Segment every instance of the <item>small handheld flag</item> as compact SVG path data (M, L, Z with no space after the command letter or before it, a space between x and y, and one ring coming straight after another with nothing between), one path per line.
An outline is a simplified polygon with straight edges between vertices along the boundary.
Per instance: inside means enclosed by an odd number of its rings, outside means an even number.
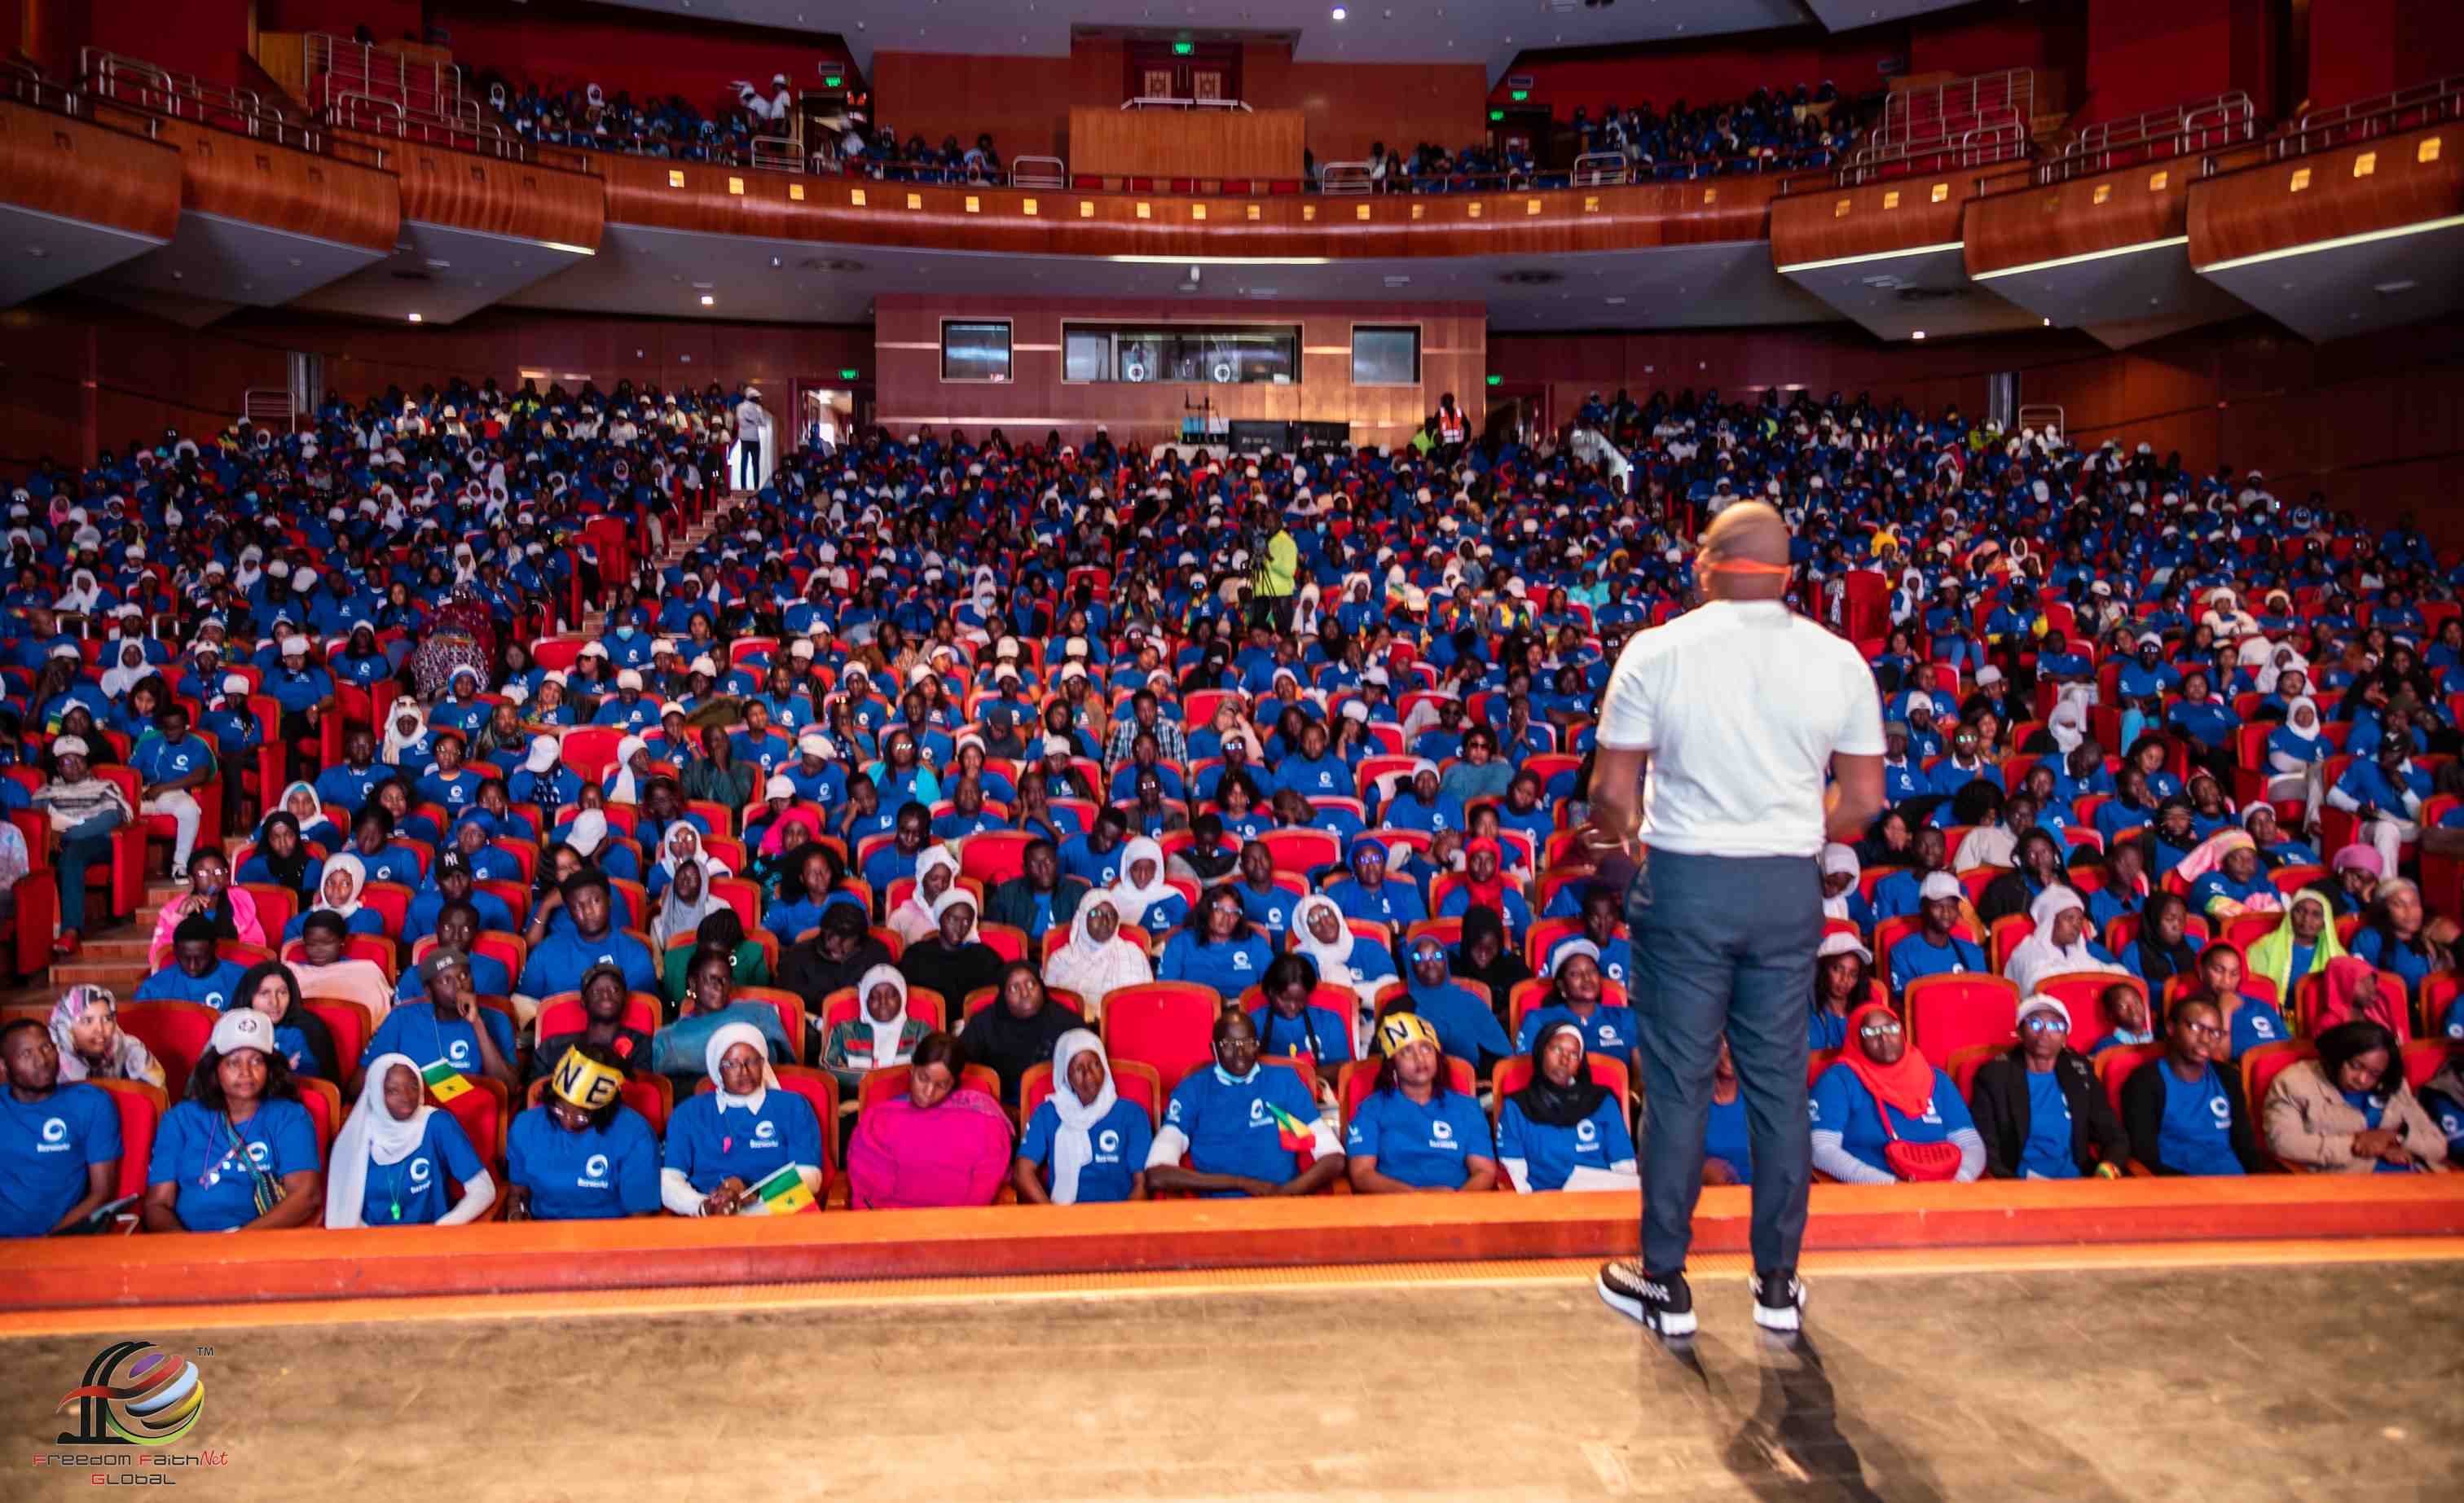
M766 1213L774 1215L791 1214L814 1206L813 1196L803 1183L798 1167L789 1163L747 1189L739 1204L748 1206L757 1200L764 1203Z
M438 1104L446 1104L474 1089L467 1078L451 1064L441 1058L421 1067L422 1081L428 1092Z
M1277 1125L1279 1145L1296 1153L1309 1151L1314 1144L1314 1134L1309 1124L1283 1108L1268 1103L1266 1108Z

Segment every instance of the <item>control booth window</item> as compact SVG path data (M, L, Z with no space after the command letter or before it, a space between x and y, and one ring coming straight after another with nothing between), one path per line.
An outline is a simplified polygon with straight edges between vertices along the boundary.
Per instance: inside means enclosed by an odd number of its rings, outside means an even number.
M1003 382L1012 379L1012 324L1007 320L989 321L945 321L941 326L941 380L945 381L976 381Z
M1300 379L1300 328L1294 325L1109 324L1067 324L1064 330L1064 380L1071 383L1296 384Z
M1418 385L1420 381L1420 331L1417 325L1389 326L1354 325L1352 349L1353 381L1355 385Z

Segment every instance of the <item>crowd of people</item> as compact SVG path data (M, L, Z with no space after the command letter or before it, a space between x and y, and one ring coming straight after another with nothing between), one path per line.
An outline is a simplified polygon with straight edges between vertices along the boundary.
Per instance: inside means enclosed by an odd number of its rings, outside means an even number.
M153 969L128 1000L84 986L0 1035L10 1077L0 1194L12 1233L88 1226L113 1209L118 1122L94 1081L148 1079L170 1096L136 1211L150 1230L676 1213L1111 1199L1632 1184L1636 1039L1620 893L1577 848L1599 691L1624 641L1687 606L1700 520L1751 497L1786 516L1801 605L1859 643L1886 704L1888 810L1861 842L1823 853L1831 930L1808 1016L1816 1167L1839 1181L2437 1166L2464 1137L2464 1076L2426 1035L2464 1039L2447 915L2409 875L2450 849L2464 646L2455 570L2406 518L2381 527L2244 474L1845 395L1594 394L1583 422L1616 444L1617 482L1595 447L1501 441L1235 460L933 427L790 455L759 492L719 498L715 452L736 393L480 386L324 403L305 431L175 436L20 476L8 506L0 795L61 906L60 957L96 923L86 881L122 824L156 821L181 891L147 922ZM1703 1173L1713 1184L1750 1179L1739 1092L1722 1078ZM1925 991L1999 974L1958 1017L1981 1054L1930 1055ZM211 1039L190 1062L145 1035L144 1006L211 1008ZM502 1094L501 1143L461 1110Z

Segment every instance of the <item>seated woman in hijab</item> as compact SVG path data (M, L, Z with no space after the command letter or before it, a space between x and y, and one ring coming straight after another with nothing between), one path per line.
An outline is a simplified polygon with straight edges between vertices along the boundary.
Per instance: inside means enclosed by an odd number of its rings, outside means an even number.
M1009 1174L1015 1159L1009 1119L990 1097L962 1083L969 1054L958 1038L935 1031L917 1043L905 1091L861 1113L847 1154L852 1204L855 1209L940 1208L989 1205Z
M645 884L648 893L653 900L660 896L682 865L691 864L700 869L707 884L710 880L734 875L726 864L702 848L700 830L689 820L680 818L669 825L660 842L660 855L657 862L647 875Z
M1874 923L1873 907L1859 889L1863 865L1854 848L1837 842L1827 843L1820 856L1824 896L1823 904L1826 920L1841 920L1855 924L1861 932L1871 933Z
M532 1056L530 1078L553 1078L566 1051L585 1044L604 1051L621 1068L648 1068L651 1051L651 1036L625 1023L629 992L622 968L612 963L598 963L583 974L579 989L582 1006L582 1028L541 1037Z
M1313 1059L1324 1080L1331 1084L1341 1063L1354 1059L1353 1019L1318 1004L1313 992L1321 980L1313 963L1305 954L1289 953L1275 958L1267 967L1260 986L1264 1000L1246 1013L1258 1035L1258 1054L1263 1057L1307 1057Z
M766 1004L734 999L735 972L730 952L717 948L696 948L690 962L691 985L680 1006L678 1017L651 1036L650 1069L676 1083L681 1091L693 1089L707 1073L706 1045L720 1030L738 1025L750 1028L765 1041L773 1062L797 1062L803 1041L788 1039L779 1010Z
M1468 839L1463 846L1463 881L1452 887L1439 906L1438 917L1467 916L1474 908L1498 912L1510 936L1527 934L1533 920L1528 902L1503 870L1504 853L1496 839L1485 837Z
M904 951L897 965L911 985L939 993L953 1011L962 1007L964 998L975 991L999 984L1003 964L1001 955L977 936L978 900L965 888L952 887L935 904L935 931Z
M1167 882L1165 861L1159 842L1143 835L1131 839L1124 848L1118 882L1109 890L1124 924L1142 928L1153 936L1165 936L1186 922L1190 909L1189 900Z
M844 1095L857 1090L866 1072L910 1063L915 1047L929 1031L925 1024L908 1012L909 988L906 979L893 966L879 963L864 973L856 986L859 1003L858 1016L833 1024L823 1042L821 1063L837 1077Z
M2177 794L2166 796L2159 802L2156 822L2149 827L2147 839L2151 876L2160 880L2191 856L2206 839L2197 828L2194 806L2187 795Z
M407 1055L388 1053L374 1057L364 1075L356 1106L337 1133L328 1167L323 1220L328 1230L470 1223L484 1215L497 1196L495 1181L451 1113L428 1105L418 1066ZM448 1177L463 1187L458 1198L449 1197Z
M1810 1109L1813 1166L1840 1181L1855 1184L1888 1184L1905 1181L1973 1181L1982 1175L1987 1158L1984 1144L1952 1080L1906 1042L1904 1026L1885 1003L1867 1003L1850 1015L1850 1044L1815 1083Z
M507 1132L507 1221L615 1219L657 1214L661 1209L660 1145L647 1120L621 1101L624 1066L612 1051L598 1043L580 1042L561 1054L550 1075L546 1100L517 1115Z
M972 1059L994 1070L1000 1078L1003 1105L1016 1105L1023 1075L1035 1064L1047 1062L1061 1035L1084 1025L1078 1014L1053 1001L1033 964L1019 960L1002 967L994 1002L965 1018L960 1035Z
M1630 1006L1608 1002L1595 949L1586 941L1577 941L1559 950L1550 996L1526 1013L1518 1033L1518 1053L1530 1053L1542 1030L1560 1019L1573 1020L1583 1030L1588 1051L1616 1057L1639 1078L1638 1025Z
M1393 960L1382 945L1356 940L1340 909L1331 898L1320 893L1302 899L1294 908L1289 937L1291 952L1308 956L1316 968L1321 984L1350 988L1357 997L1359 1015L1364 1021L1374 1019L1378 992L1397 979Z
M935 933L939 926L934 910L940 897L955 884L961 869L957 855L946 845L937 842L927 845L917 858L914 887L890 913L885 925L907 945L915 945Z
M330 913L343 924L346 933L384 936L387 933L385 916L360 902L367 882L366 869L356 852L342 851L324 862L314 906L294 915L284 928L280 939L285 942L302 937L308 917L315 912Z
M2274 912L2282 910L2282 895L2266 876L2255 840L2238 824L2211 836L2177 869L2189 884L2189 906L2220 930L2226 921L2244 912Z
M165 1113L153 1141L141 1224L148 1233L274 1230L313 1224L322 1207L323 1172L315 1125L275 1040L273 1024L259 1012L239 1008L219 1017L182 1100Z
M262 822L259 845L239 867L234 879L238 883L258 883L285 888L305 901L312 901L321 881L323 862L305 844L297 819L289 812L277 809Z
M1472 1063L1479 1078L1487 1078L1495 1062L1514 1053L1490 1003L1454 981L1442 943L1432 935L1423 934L1412 943L1406 998L1393 1006L1414 1012L1431 1024L1446 1056Z
M2290 896L2286 911L2276 927L2250 945L2245 955L2251 975L2272 979L2280 997L2293 998L2295 985L2305 976L2325 971L2333 961L2347 953L2337 934L2325 896L2314 889L2305 888Z
M704 1068L715 1090L680 1099L669 1124L661 1179L661 1202L676 1216L762 1215L790 1213L816 1206L822 1190L823 1129L810 1104L801 1095L780 1088L761 1031L747 1023L728 1022L709 1033L703 1047Z
M2196 975L2199 955L2189 934L2187 903L2179 895L2160 890L2150 894L2142 908L2142 920L2135 938L2122 957L2125 969L2148 984L2151 994L2161 994L2164 985L2175 975Z
M1146 1199L1145 1165L1152 1145L1153 1129L1147 1110L1119 1097L1104 1050L1094 1032L1072 1027L1059 1036L1052 1049L1054 1091L1030 1116L1011 1167L1011 1181L1023 1205L1065 1205L1129 1202Z
M1461 938L1451 959L1453 975L1486 987L1492 999L1501 1006L1519 983L1531 979L1532 972L1507 943L1503 917L1491 908L1474 907L1464 912Z
M2269 1152L2290 1165L2340 1173L2403 1173L2442 1167L2449 1159L2449 1136L2409 1087L2401 1039L2381 1024L2365 1018L2338 1023L2316 1035L2317 1058L2297 1061L2276 1076L2261 1111L2262 1134Z
M714 895L702 866L692 861L681 865L655 902L649 929L654 950L663 953L671 947L692 941L705 916L730 905Z
M2336 749L2321 734L2321 715L2316 700L2304 693L2288 701L2284 721L2269 733L2265 751L2267 774L2266 796L2270 802L2298 800L2304 806L2303 828L2316 826L2324 797L2323 764Z
M433 738L424 710L416 697L398 696L387 710L380 752L381 761L415 777L426 773L434 763Z
M1054 950L1045 965L1048 985L1073 993L1085 1003L1087 1023L1100 1020L1104 997L1122 987L1144 984L1154 979L1153 966L1142 945L1120 932L1117 904L1110 892L1090 894L1080 903L1072 919L1068 943Z
M1586 1041L1580 1026L1566 1018L1542 1029L1537 1036L1531 1082L1500 1103L1496 1144L1498 1162L1519 1193L1562 1189L1576 1166L1622 1174L1636 1173L1636 1156L1622 1102L1593 1079L1586 1063Z
M1482 1192L1494 1188L1498 1166L1487 1117L1471 1096L1448 1088L1446 1063L1433 1028L1415 1013L1397 1011L1378 1022L1375 1035L1381 1057L1375 1088L1352 1113L1346 1131L1346 1172L1356 1193L1406 1193L1418 1190Z
M2035 932L2014 948L2005 964L2004 972L2024 996L2035 994L2044 978L2082 971L2121 971L2123 968L2112 954L2088 937L2086 906L2080 896L2069 886L2052 886L2038 896L2029 910Z
M268 945L253 896L231 885L229 863L220 850L209 847L193 852L186 881L187 891L167 901L158 914L148 952L149 964L158 970L169 961L174 934L182 922L193 916L212 924L217 939L227 939L262 947Z
M115 993L103 987L75 984L65 989L55 1004L49 1021L49 1033L58 1056L56 1079L63 1084L92 1079L124 1079L141 1081L169 1090L179 1088L185 1083L168 1081L164 1067L136 1037L119 1027Z
M251 1010L262 1014L273 1027L273 1046L293 1077L324 1078L340 1086L347 1079L347 1070L358 1062L340 1060L331 1033L323 1021L305 1007L301 983L292 967L278 961L260 962L248 969L233 988L225 1012Z
M303 844L316 846L330 854L341 850L349 843L347 834L324 815L322 802L313 784L303 780L294 782L284 789L276 810L268 813L267 821L277 811L291 816ZM261 821L256 836L260 847L266 843L268 836L266 821Z
M2453 970L2455 963L2449 944L2437 936L2440 930L2428 924L2419 887L2408 878L2390 877L2379 882L2350 947L2352 955L2395 975L2405 983L2409 994L2417 997L2431 973ZM2443 931L2452 937L2454 926L2442 920Z

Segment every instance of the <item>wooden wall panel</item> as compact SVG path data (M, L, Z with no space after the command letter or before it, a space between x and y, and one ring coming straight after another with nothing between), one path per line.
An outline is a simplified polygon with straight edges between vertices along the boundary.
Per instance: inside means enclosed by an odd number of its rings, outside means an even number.
M605 180L607 220L682 230L820 242L1042 253L1365 257L1519 254L1716 243L1761 238L1777 182L1768 179L1468 195L1202 197L1018 189L812 179L602 154L589 158L589 170Z
M1303 117L1298 110L1123 111L1115 106L1081 106L1070 109L1068 169L1073 177L1244 178L1299 180L1303 172Z
M338 131L339 140L383 156L384 167L399 179L403 219L597 250L604 230L605 190L597 177L538 163L512 162L400 140Z
M1773 259L1780 267L1959 242L1965 206L1979 193L1980 173L1969 170L1915 177L1849 188L1818 186L1771 200L1770 214Z
M1057 429L1070 442L1084 441L1100 425L1119 442L1143 445L1177 436L1186 403L1209 402L1227 419L1348 422L1356 442L1388 445L1405 441L1449 390L1477 425L1485 403L1485 313L1478 304L1260 302L1194 303L1184 300L1086 300L892 295L876 300L876 388L881 421L894 429L1002 426L1013 441ZM1063 382L1061 346L1065 323L1147 321L1300 326L1303 354L1301 380L1293 385L1207 385ZM941 381L937 342L943 318L1003 317L1012 321L1013 379L1005 383ZM1351 329L1354 323L1418 323L1421 329L1421 381L1412 386L1353 386L1350 380Z
M179 151L139 136L11 101L0 101L0 196L11 205L69 220L109 227L167 241L176 231L182 190L182 164Z
M2138 165L2061 184L1989 194L1969 202L1962 226L1965 268L1969 275L2184 235L2187 231L2189 187L2197 171L2197 158Z
M394 246L402 215L400 190L393 174L335 157L315 155L267 141L176 120L164 120L159 138L182 152L184 209L216 214L260 226L389 252Z
M1399 65L1292 60L1287 46L1250 43L1243 48L1243 96L1254 108L1295 108L1305 117L1306 145L1319 163L1367 160L1373 142L1383 142L1393 154L1408 153L1421 141L1436 142L1450 151L1486 140L1486 70L1481 63Z
M2290 160L2250 166L2197 183L2189 194L2189 220L2193 266L2201 267L2254 254L2464 213L2464 127L2450 123ZM2435 151L2431 161L2421 161L2424 150Z

